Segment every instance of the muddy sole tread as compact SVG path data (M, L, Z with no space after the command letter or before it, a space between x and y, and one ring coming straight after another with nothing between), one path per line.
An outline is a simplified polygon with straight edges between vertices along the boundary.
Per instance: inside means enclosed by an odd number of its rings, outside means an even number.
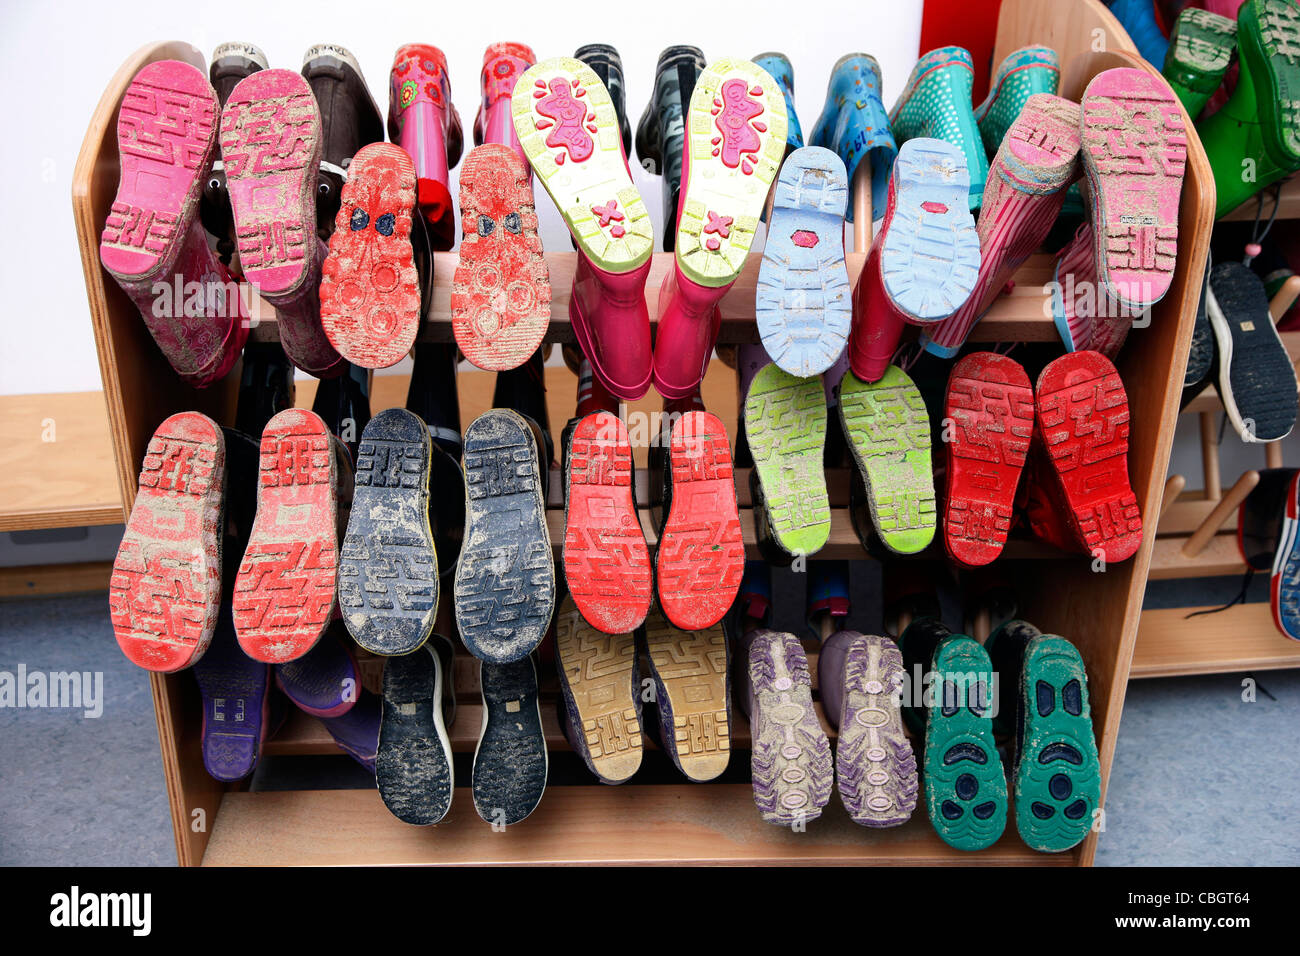
M379 740L375 761L376 782L382 799L394 816L409 824L426 826L440 822L449 810L454 792L454 770L451 751L442 715L443 681L450 680L450 675L443 673L440 659L431 648L422 648L411 654L388 659L384 664L382 712Z
M827 422L826 396L819 378L797 378L773 364L758 371L746 395L743 412L747 441L762 488L763 503L774 538L782 549L793 555L812 555L821 549L829 538L831 519L823 459Z
M362 648L380 655L408 654L423 644L432 632L439 599L439 566L429 517L431 440L427 429L417 416L400 408L383 411L367 424L358 447L353 502L340 556L338 594L340 609L350 634Z
M653 596L653 573L649 552L636 510L633 491L634 465L626 427L616 415L601 411L585 417L575 429L569 444L565 535L562 558L567 586L583 616L596 628L612 635L633 632L644 620Z
M454 581L455 613L460 634L468 649L481 660L502 664L521 659L539 645L549 625L555 606L555 571L545 513L545 502L535 439L530 427L519 414L496 408L483 414L466 429L464 437L464 468L466 480L466 514L464 536Z
M630 778L642 764L643 735L636 677L636 648L632 633L607 634L589 625L568 600L557 617L556 638L557 667L568 699L576 712L581 742L579 751L592 773L605 783L620 783Z
M839 409L843 427L867 491L870 514L879 539L893 552L907 554L922 551L933 539L936 522L936 505L932 474L930 425L923 399L913 382L897 367L892 365L878 382L867 384L846 371L839 388Z
M691 780L704 781L713 779L724 771L730 758L730 730L726 639L720 625L697 631L684 631L673 626L653 611L646 621L645 636L650 666L663 687L672 716L672 725L665 728L665 745L674 764ZM665 702L659 702L662 716Z
M110 614L116 638L126 656L141 667L162 672L178 671L201 657L213 639L221 604L223 483L225 479L225 440L214 421L196 412L185 412L166 419L150 439L142 465L137 496L115 559L109 583Z
M523 821L542 800L548 773L548 755L541 722L536 672L531 657L504 664L480 663L480 682L484 713L484 728L473 760L472 791L475 808L481 818L495 826L507 826Z

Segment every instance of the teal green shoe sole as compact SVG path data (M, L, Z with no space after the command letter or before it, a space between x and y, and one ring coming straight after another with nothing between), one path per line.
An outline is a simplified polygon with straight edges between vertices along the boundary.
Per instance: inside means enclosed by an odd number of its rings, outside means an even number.
M1059 853L1080 843L1090 830L1100 799L1101 782L1099 760L1089 707L1086 672L1080 655L1071 643L1060 637L1044 635L1033 638L1026 649L1020 689L1024 720L1023 738L1015 775L1016 825L1023 841L1034 850Z
M1007 813L1007 786L1002 764L994 740L989 704L993 699L992 664L981 644L963 635L950 635L939 644L930 666L935 675L934 704L928 708L923 757L925 797L930 820L941 839L958 850L975 851L990 847L1003 834Z

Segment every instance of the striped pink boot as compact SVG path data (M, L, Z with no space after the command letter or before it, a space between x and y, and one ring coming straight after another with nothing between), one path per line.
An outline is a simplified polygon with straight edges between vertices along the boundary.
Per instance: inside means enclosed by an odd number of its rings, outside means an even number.
M1051 287L1051 305L1055 322L1067 351L1097 351L1114 361L1131 328L1148 320L1150 309L1134 311L1115 297L1099 279L1096 266L1095 243L1092 225L1085 221L1079 228L1074 237L1057 255Z
M1018 117L1009 129L990 167L978 227L982 263L971 298L949 318L927 328L920 339L928 351L945 359L956 355L980 317L992 306L1017 269L1044 241L1062 207L1068 186L1078 175L1078 155L1081 142L1079 105L1048 93L1030 96Z
M1098 287L1091 222L1086 221L1080 225L1071 241L1056 255L1051 286L1051 305L1054 319L1063 343L1068 351L1092 349L1096 295Z
M239 286L209 247L205 233L196 215L204 177L215 155L217 96L206 78L197 68L181 61L162 61L149 64L136 75L124 96L118 115L118 138L121 173L118 190L101 234L100 261L138 308L154 340L180 378L190 385L201 388L225 376L239 356L248 333L247 315Z

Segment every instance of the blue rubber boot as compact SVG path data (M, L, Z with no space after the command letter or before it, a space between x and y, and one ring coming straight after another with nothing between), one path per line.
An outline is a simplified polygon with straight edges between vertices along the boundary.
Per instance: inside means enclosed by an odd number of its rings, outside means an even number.
M794 98L794 74L791 62L783 53L770 52L761 54L753 58L753 62L769 73L780 85L785 99L787 111L787 140L786 151L787 155L804 145L803 133L795 111Z
M1169 41L1158 25L1152 0L1110 0L1109 4L1110 10L1120 22L1138 49L1140 55L1159 71L1165 60Z
M809 143L835 151L844 163L851 191L859 162L870 159L873 219L884 215L890 173L898 150L887 112L881 100L882 83L879 65L873 57L862 53L853 53L840 58L833 67L822 113L812 131ZM853 206L851 201L845 217L853 221Z

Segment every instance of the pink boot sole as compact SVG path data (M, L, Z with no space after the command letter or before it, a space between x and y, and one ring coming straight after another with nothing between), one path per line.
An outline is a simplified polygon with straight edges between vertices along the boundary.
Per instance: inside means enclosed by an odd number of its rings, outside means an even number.
M236 229L239 258L246 277L268 296L295 292L310 273L316 225L315 198L316 172L321 156L321 118L313 93L303 76L289 70L271 69L252 74L237 84L221 114L221 146Z
M1123 305L1143 308L1161 299L1168 290L1176 264L1179 204L1185 168L1187 139L1180 104L1165 82L1141 69L1123 68L1104 71L1090 82L1082 100L1083 163L1092 190L1095 249L1099 276Z
M134 280L171 270L197 208L202 179L211 158L215 143L216 95L201 71L180 61L162 61L147 65L136 75L125 94L118 116L118 138L121 172L118 190L101 237L100 257L103 265L121 279Z

